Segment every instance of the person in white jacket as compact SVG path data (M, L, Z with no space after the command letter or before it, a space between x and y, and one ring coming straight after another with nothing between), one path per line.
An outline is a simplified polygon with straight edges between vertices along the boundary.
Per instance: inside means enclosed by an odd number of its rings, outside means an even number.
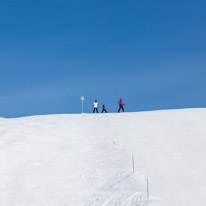
M93 108L93 113L95 113L95 110L98 114L98 105L99 105L97 100L95 100L94 104L93 102L93 106L94 110Z

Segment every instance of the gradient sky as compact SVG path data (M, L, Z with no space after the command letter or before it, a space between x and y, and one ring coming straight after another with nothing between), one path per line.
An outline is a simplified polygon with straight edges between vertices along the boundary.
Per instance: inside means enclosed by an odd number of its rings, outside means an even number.
M118 99L122 97L128 111L137 111L202 107L206 107L206 2L202 0L175 0L171 1L163 0L151 0L145 1L127 0L23 0L0 0L0 117L15 117L31 115L69 113L81 113L81 96L85 95L85 112L91 112L93 100L97 99L101 106L104 102L109 112L117 112L118 106Z

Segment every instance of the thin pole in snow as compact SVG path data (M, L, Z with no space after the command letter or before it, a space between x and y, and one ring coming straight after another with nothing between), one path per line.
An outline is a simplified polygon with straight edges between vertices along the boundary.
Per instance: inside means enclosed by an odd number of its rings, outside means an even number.
M83 101L85 100L84 96L81 96L82 104L82 114L83 112Z
M147 199L149 203L149 178L147 176Z
M133 170L133 174L134 172L134 156L132 151L132 160Z

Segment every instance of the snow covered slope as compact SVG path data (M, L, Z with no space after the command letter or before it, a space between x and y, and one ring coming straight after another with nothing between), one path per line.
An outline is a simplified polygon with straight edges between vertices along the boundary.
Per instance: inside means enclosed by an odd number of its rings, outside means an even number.
M98 206L102 205L113 206L127 205L132 206L206 206L206 109L184 109L177 110L113 114L93 114L36 116L12 119L0 119L0 206ZM150 200L147 202L146 183L147 175L149 179ZM132 151L134 155L135 171L133 174L132 161Z

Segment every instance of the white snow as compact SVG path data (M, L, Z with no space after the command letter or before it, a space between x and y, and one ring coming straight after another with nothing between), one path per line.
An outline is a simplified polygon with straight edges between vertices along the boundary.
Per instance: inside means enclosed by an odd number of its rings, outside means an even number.
M115 206L147 206L206 206L206 109L184 109L176 110L130 113L112 114L47 115L10 119L0 118L0 206L7 206ZM147 176L149 180L149 187L150 199L147 201L146 182ZM133 174L132 161L132 151L134 155L135 171Z

